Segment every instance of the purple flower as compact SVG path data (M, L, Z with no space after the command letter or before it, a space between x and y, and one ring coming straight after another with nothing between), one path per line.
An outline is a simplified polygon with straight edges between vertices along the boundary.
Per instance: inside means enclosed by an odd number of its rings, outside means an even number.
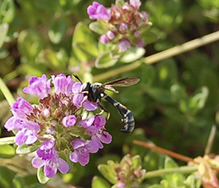
M103 44L109 44L116 45L119 53L123 52L129 49L131 45L136 46L141 46L145 43L139 42L142 38L146 31L142 28L148 24L148 20L147 13L143 11L142 12L138 11L141 5L141 0L129 0L128 2L120 1L116 1L116 3L111 5L111 7L106 9L103 5L95 2L87 8L90 19L97 19L96 23L102 30L101 35L98 40ZM92 25L91 29L95 32L99 33ZM133 33L138 30L138 33Z
M130 43L128 39L122 39L119 43L119 51L122 52L127 51L130 47Z
M69 157L71 161L75 163L79 162L82 166L85 166L89 161L89 153L95 153L97 152L99 148L97 143L94 141L90 140L84 141L80 139L77 139L72 143L72 147L75 151L71 153Z
M17 133L15 137L15 142L18 146L24 143L26 143L28 145L32 144L37 141L38 136L38 132L40 129L39 125L37 123L30 121L26 120L22 120L18 123L20 123L20 128L22 125L22 129L19 131Z
M94 1L92 5L88 6L87 10L88 16L89 14L90 19L97 19L108 20L110 19L110 15L107 10L103 5L99 3Z
M102 143L108 144L111 143L112 139L112 137L108 132L104 131L99 131L99 133L97 133L92 136L92 140L96 142L98 144L98 148L101 149L103 148L103 144Z
M128 25L126 23L122 23L119 27L119 31L123 33L127 31L128 29Z
M48 140L44 141L42 145L38 148L36 154L37 152L38 157L39 157L44 160L50 159L54 156L55 152L55 144L54 140Z
M19 126L23 128L19 131L17 133L15 137L15 143L18 145L23 145L21 144L26 143L28 145L32 144L37 141L38 137L38 133L40 129L40 126L36 123L31 121L25 120L20 120L20 124Z
M113 40L115 37L115 33L113 31L109 30L109 32L108 30L106 34L109 40Z
M69 166L67 162L63 159L58 156L57 152L56 151L52 157L53 158L47 159L49 160L44 160L41 158L37 156L32 160L32 164L34 168L42 168L40 167L44 166L44 175L49 178L50 178L54 177L58 170L62 173L64 174L68 172L69 168Z
M77 120L75 116L73 115L67 115L69 116L65 116L62 121L62 123L65 127L69 127L74 126Z
M82 120L81 122L80 120L80 125L85 128L89 128L93 123L95 119L95 116L91 116L90 118Z
M73 104L77 107L80 107L81 106L84 99L84 94L81 93L81 88L82 84L79 82L75 82L72 87L72 91L74 95L73 98L73 102L72 100Z
M53 75L52 77L53 83L55 87L55 93L58 94L62 93L68 95L66 96L70 96L72 93L72 87L74 83L74 82L69 75L66 79L66 76L64 74L60 74L56 76Z
M99 40L102 44L106 44L110 41L109 40L106 34L104 34L100 36Z
M85 128L87 129L87 133L91 136L97 133L99 132L97 131L104 129L105 123L106 125L106 121L105 117L97 115L98 116L93 116L87 119L85 119L81 121L80 120L80 125Z
M94 141L98 144L98 148L102 149L103 147L103 143L109 144L112 140L112 136L108 133L109 132L103 131L105 127L106 121L105 117L97 115L98 116L93 116L87 119L80 121L80 125L85 128L86 128L86 134L90 135L91 136L93 141Z
M141 4L140 0L129 0L129 3L134 7L138 9L140 9L138 8L142 5Z
M50 178L55 176L57 169L62 173L67 173L69 169L69 167L66 161L61 158L59 158L58 154L54 147L55 147L55 142L52 140L47 140L43 142L43 143L38 149L36 153L37 153L37 155L34 159L33 157L32 163L33 167L38 168L44 166L44 174L45 176Z
M103 143L107 144L111 143L112 139L112 137L108 132L104 131L99 134L96 134L96 137Z
M79 82L75 82L73 85L72 90L74 94L72 103L77 107L79 107L83 105L84 108L88 111L92 111L96 110L98 106L97 103L91 102L86 98L85 97L83 93L81 93L82 88L81 90L82 84Z
M144 42L145 41L141 40L137 42L137 46L140 47L144 46Z
M93 111L97 109L98 105L98 104L94 102L90 102L87 98L83 103L83 107L88 111Z
M40 99L38 105L30 105L27 101L20 97L14 102L11 108L13 115L5 124L5 128L9 131L15 130L15 143L19 146L23 144L30 145L35 143L37 144L42 143L34 154L35 156L32 161L32 163L35 168L39 168L43 167L45 176L50 178L54 176L58 170L62 173L67 173L69 169L68 163L63 159L59 157L60 153L64 153L66 150L72 162L78 162L84 166L89 162L89 153L96 153L100 148L104 148L102 143L107 143L111 142L111 135L104 131L105 130L106 118L99 115L95 115L89 118L85 115L84 111L92 111L98 108L98 103L89 101L88 98L87 93L82 92L82 85L80 82L76 82L69 76L65 76L63 73L56 76L52 76L52 79L47 80L44 74L41 78L33 77L29 80L30 85L24 89L24 92L31 94L36 94ZM51 86L55 88L50 91L50 80L52 80ZM73 147L68 147L70 143Z
M33 107L25 100L21 97L18 97L16 101L15 101L11 107L11 110L14 116L21 118L26 118L26 116L33 112Z
M12 117L8 119L4 126L8 131L12 131L13 129L22 130L23 126L23 121L25 121L14 116L12 116Z
M22 90L24 91L24 92L29 94L33 94L37 95L40 99L42 99L48 96L49 93L48 93L50 89L50 80L47 81L46 75L42 75L42 77L41 78L35 77L36 76L30 78L29 83L30 85Z

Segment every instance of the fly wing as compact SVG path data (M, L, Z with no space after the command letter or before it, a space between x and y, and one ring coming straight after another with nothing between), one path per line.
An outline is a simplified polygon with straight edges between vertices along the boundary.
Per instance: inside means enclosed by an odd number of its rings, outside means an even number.
M139 82L140 80L141 79L130 77L126 77L128 78L122 78L107 82L103 84L105 88L109 86L117 86L124 87L133 85Z
M115 93L120 93L118 91L114 89L111 85L104 85L104 89L107 90L111 91Z

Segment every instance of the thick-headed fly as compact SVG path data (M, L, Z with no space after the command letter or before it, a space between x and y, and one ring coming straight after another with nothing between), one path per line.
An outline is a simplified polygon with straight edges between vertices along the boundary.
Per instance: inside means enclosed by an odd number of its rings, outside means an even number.
M140 79L136 78L128 77L126 78L122 78L104 83L105 84L99 83L94 83L92 84L88 82L83 84L82 87L82 92L84 92L87 96L89 101L93 102L97 102L100 109L106 112L107 112L100 103L102 98L103 98L110 103L116 107L123 118L122 117L122 122L125 124L121 131L126 133L130 133L134 130L135 124L134 117L131 111L125 107L125 106L113 99L105 93L105 89L113 92L118 93L112 86L118 86L122 87L134 85L140 81ZM74 75L77 79L81 82L81 81L78 76Z

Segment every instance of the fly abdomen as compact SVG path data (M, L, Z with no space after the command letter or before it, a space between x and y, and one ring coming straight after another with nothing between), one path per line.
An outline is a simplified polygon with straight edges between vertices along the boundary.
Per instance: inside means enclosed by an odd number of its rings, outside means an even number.
M125 124L123 129L120 130L125 133L130 133L134 130L135 126L135 124L134 117L131 111L129 109L126 114L125 114L123 119L122 120L124 124Z
M123 118L122 117L122 122L125 124L123 129L120 130L125 133L130 133L134 130L135 124L134 117L131 111L128 109L123 105L110 97L106 94L104 92L103 97L104 98L110 103L116 107L122 116Z

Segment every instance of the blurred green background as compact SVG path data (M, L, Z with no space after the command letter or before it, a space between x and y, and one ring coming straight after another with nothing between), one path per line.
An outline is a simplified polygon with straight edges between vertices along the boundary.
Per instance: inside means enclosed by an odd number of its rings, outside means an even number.
M136 122L136 129L132 135L123 134L120 129L123 125L120 121L121 117L113 106L103 100L102 104L111 114L107 129L113 137L112 143L106 146L96 154L91 155L91 162L85 167L75 164L71 173L63 176L65 182L84 187L89 187L92 177L99 174L96 166L109 160L118 160L128 153L134 155L139 154L144 161L149 151L131 143L135 139L145 141L149 139L157 145L193 158L204 154L205 149L212 125L218 126L219 120L219 52L219 42L218 41L151 65L143 64L138 68L100 82L104 82L121 77L137 77L142 80L136 85L125 88L119 88L120 94L109 94L126 106L133 112ZM27 86L30 76L40 76L44 73L48 76L59 73L70 74L75 73L84 81L92 80L93 76L127 65L127 63L120 61L107 68L96 68L94 62L99 52L98 35L89 30L88 25L91 21L88 17L86 10L88 5L93 3L89 0L0 0L0 76L6 84L15 97L22 96L30 102L34 102L31 97L23 94L22 89ZM151 31L159 38L154 42L145 47L145 57L186 42L203 36L219 30L219 0L197 0L193 1L187 0L142 0L141 10L148 12L149 19L153 24ZM0 113L1 137L13 135L5 130L3 126L7 119L11 116L9 106L0 90ZM211 152L215 154L219 152L218 146L219 136L217 132ZM98 1L109 8L114 1ZM31 175L26 175L25 183ZM142 165L147 169L147 164ZM85 42L86 48L82 47ZM180 161L179 164L186 164Z

